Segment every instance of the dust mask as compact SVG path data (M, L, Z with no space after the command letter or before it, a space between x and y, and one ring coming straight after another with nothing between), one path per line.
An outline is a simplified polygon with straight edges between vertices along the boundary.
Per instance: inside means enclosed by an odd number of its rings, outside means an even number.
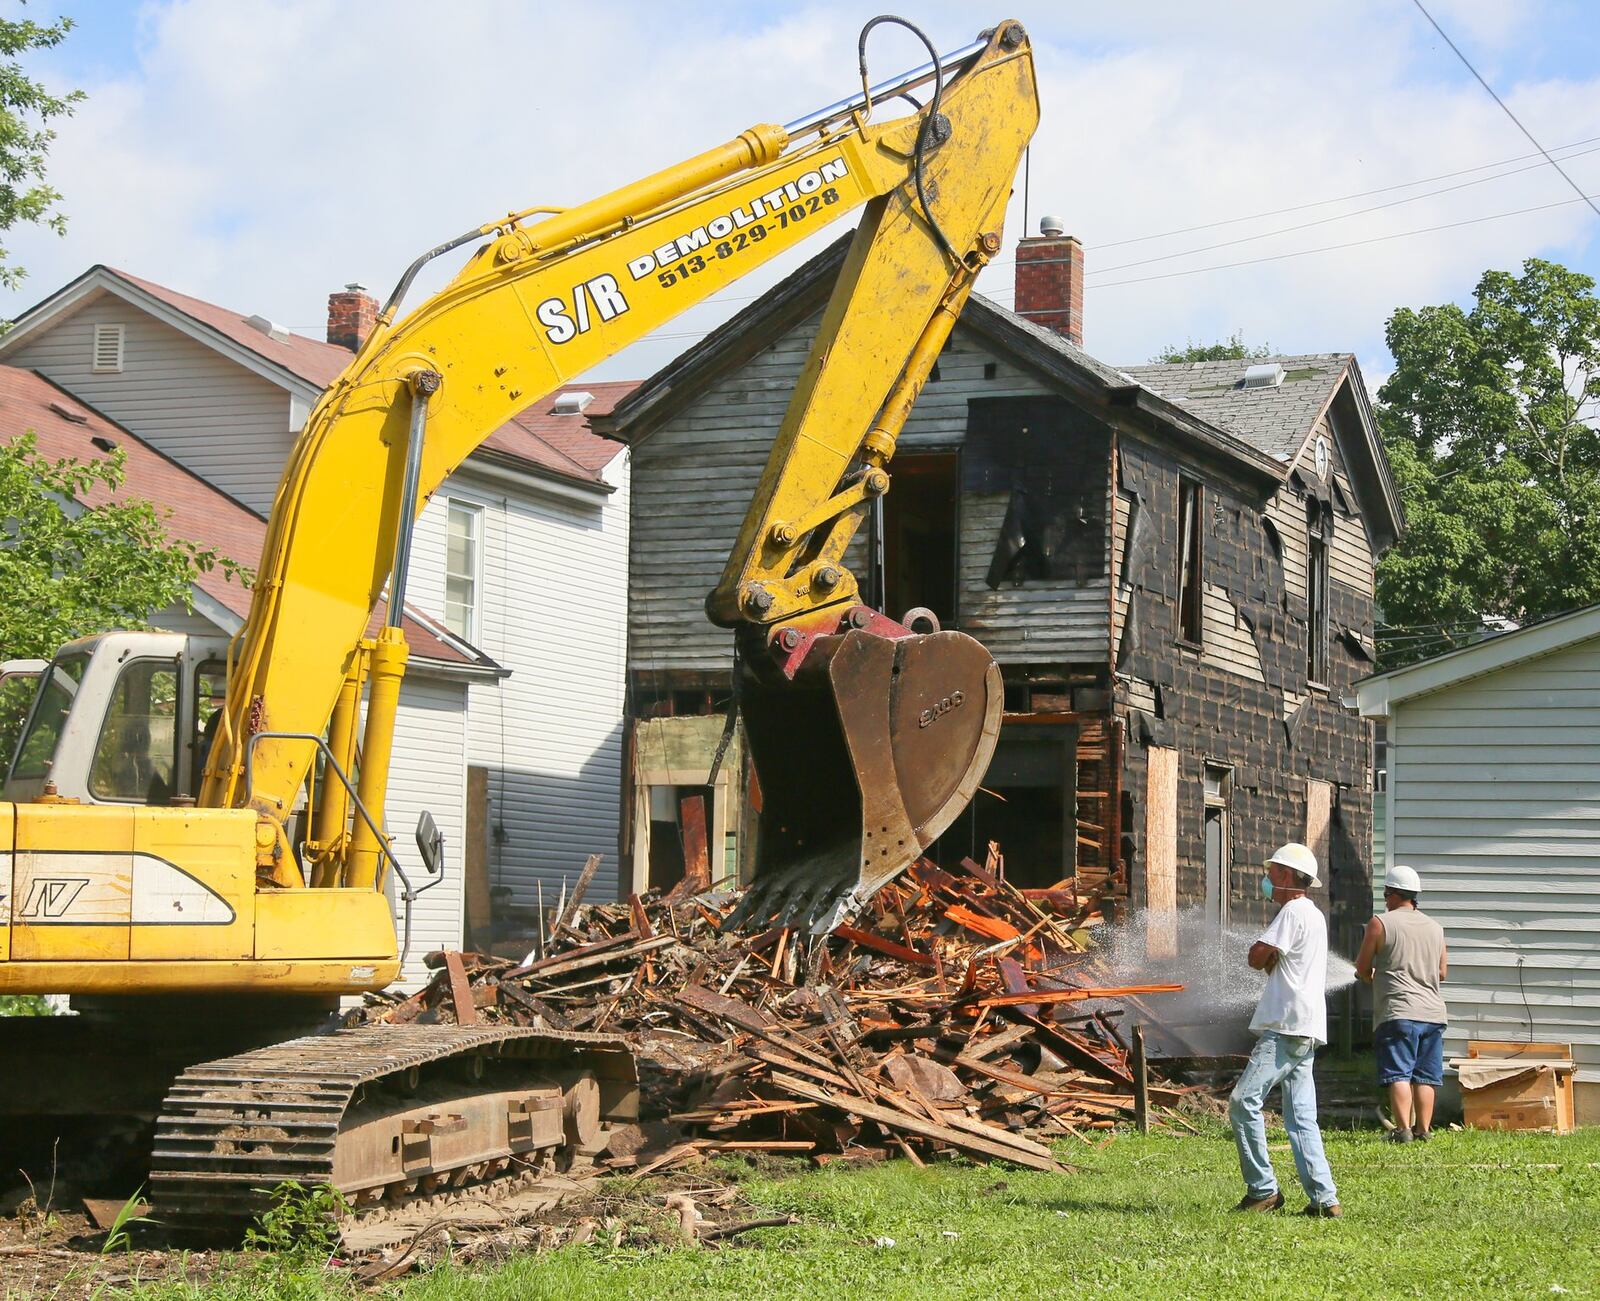
M1260 880L1260 893L1263 899L1270 902L1274 899L1274 888L1269 874L1263 874Z

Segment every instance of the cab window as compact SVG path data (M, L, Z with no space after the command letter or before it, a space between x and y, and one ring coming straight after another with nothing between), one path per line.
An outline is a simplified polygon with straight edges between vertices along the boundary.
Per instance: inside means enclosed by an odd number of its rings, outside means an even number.
M52 662L37 695L27 730L17 752L11 775L15 778L37 779L48 776L65 723L88 663L87 654L62 655Z
M178 675L175 663L162 660L134 660L123 667L108 706L89 776L89 794L101 800L165 805L173 795L176 768Z
M195 798L199 796L206 765L225 701L226 665L222 660L210 660L199 665L194 673L193 733L190 739L192 759L188 793Z
M30 707L37 693L42 671L37 669L0 673L0 767L8 767L21 734Z

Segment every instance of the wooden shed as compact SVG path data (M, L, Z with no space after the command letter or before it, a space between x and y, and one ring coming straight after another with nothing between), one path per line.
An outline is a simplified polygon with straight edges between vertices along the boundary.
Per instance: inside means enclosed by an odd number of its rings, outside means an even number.
M1600 604L1363 681L1356 687L1361 715L1387 721L1387 861L1412 865L1422 878L1421 907L1444 925L1450 952L1448 1055L1463 1054L1468 1038L1570 1042L1577 1065L1575 1095L1578 1123L1600 1123Z

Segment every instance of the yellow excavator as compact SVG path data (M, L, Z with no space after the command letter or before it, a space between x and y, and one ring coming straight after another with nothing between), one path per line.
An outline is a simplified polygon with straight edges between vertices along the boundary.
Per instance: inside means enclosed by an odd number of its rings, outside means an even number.
M337 998L385 988L400 974L421 874L407 874L383 811L398 699L408 654L402 624L413 522L439 484L496 428L562 384L856 208L864 213L724 575L706 605L713 621L735 630L741 710L765 801L756 875L741 920L825 929L912 862L967 804L994 750L1001 707L1000 673L983 647L956 631L914 631L864 604L843 555L872 501L887 491L896 438L981 269L1000 251L1004 208L1038 115L1031 51L1022 26L1008 20L960 49L929 63L870 86L866 42L879 18L860 33L862 91L784 126L757 125L722 145L576 208L516 211L433 248L406 271L365 342L308 416L276 494L247 623L231 645L167 633L116 632L68 644L43 671L0 801L0 993L68 993L78 1016L9 1020L0 1026L0 1142L73 1131L112 1144L156 1118L144 1161L159 1217L200 1226L248 1218L279 1181L333 1184L361 1207L591 1157L637 1108L636 1067L621 1039L501 1026L326 1027ZM449 285L400 318L401 299L427 262L466 244L478 245ZM441 870L439 835L425 814L416 841L428 878Z

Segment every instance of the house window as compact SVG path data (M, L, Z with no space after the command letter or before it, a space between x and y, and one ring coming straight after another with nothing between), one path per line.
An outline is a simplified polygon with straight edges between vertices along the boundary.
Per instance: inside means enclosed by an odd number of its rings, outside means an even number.
M1179 484L1179 638L1198 647L1203 640L1202 559L1202 487L1197 481L1181 478Z
M1307 681L1316 684L1325 684L1327 671L1329 554L1328 540L1314 521L1309 536L1306 584L1307 596Z
M448 505L444 621L450 631L470 642L478 637L481 554L482 506L451 499Z
M1379 720L1374 724L1372 749L1373 753L1372 765L1373 771L1373 792L1378 795L1387 791L1388 742L1386 720Z
M1225 766L1207 763L1203 767L1205 897L1207 918L1220 923L1226 923L1231 853L1230 793L1232 770Z
M93 331L92 371L99 373L118 373L123 370L125 327L121 324L94 324Z

